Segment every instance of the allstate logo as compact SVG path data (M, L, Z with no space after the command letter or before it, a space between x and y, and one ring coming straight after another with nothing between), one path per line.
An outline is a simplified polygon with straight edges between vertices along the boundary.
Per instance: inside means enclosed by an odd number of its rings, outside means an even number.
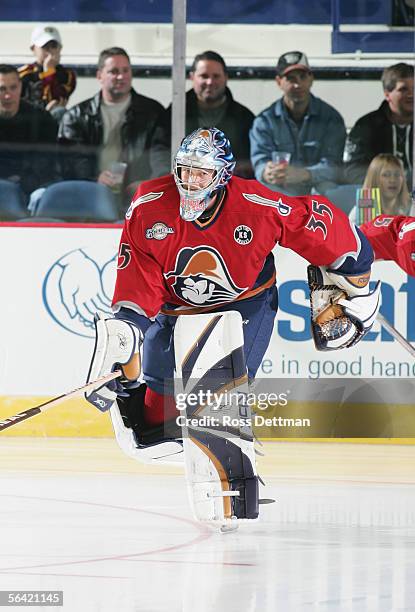
M82 249L76 249L65 254L52 265L46 274L42 289L43 302L47 311L57 324L74 334L89 338L95 338L94 323L94 314L99 311L111 316L111 298L114 289L116 272L116 255L101 264L91 257Z

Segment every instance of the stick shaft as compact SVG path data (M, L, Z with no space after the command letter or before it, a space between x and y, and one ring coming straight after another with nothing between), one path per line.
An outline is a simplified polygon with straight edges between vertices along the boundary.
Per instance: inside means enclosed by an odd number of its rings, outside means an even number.
M397 330L391 324L381 313L377 313L377 318L383 327L415 358L415 347L411 345L405 337Z
M0 432L19 423L58 405L71 398L82 394L99 386L102 386L122 375L121 370L117 370L94 381L92 381L80 387L51 399L35 407L30 408L13 416L11 416L0 422Z

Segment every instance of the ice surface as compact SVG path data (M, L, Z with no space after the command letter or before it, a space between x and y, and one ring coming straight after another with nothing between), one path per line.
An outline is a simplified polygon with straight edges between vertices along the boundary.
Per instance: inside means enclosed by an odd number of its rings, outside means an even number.
M63 590L65 612L220 612L297 612L319 610L387 612L415 609L415 480L414 447L299 443L266 443L260 470L267 483L262 495L276 498L278 503L261 506L261 521L240 527L237 532L222 534L191 519L183 476L178 468L143 466L123 456L112 440L67 440L0 438L0 590Z

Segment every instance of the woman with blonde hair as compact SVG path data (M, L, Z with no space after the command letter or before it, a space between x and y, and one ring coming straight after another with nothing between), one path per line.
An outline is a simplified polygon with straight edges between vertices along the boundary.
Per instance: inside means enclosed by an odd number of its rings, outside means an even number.
M381 209L381 213L387 215L405 215L409 214L410 202L409 192L407 187L404 169L400 160L394 155L387 153L383 153L374 157L369 166L363 185L363 189L379 188L380 192ZM356 208L354 207L348 217L354 222L356 221Z

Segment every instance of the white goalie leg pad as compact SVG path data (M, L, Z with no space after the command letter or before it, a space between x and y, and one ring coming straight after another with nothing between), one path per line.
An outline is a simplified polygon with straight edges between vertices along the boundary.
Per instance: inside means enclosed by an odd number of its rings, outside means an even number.
M162 464L183 465L183 446L181 441L170 440L149 446L138 445L133 429L125 426L116 400L110 410L110 415L115 437L120 448L126 455L142 463L149 464Z
M120 364L123 368L123 372L127 380L136 380L141 372L141 362L139 350L142 343L141 332L133 325L123 320L112 318L108 319L100 318L95 321L96 331L96 342L88 376L87 382L95 380L113 371L116 364ZM98 387L86 394L86 399L103 411L108 410L116 399L116 393L107 386Z
M247 378L243 347L244 343L241 315L237 312L230 312L179 317L175 327L175 350L176 370L175 391L178 408L184 408L181 417L183 428L183 439L186 477L191 506L196 520L211 522L220 526L235 525L242 520L255 520L258 516L258 480L256 468L254 442L251 425L251 415L249 407L243 400L247 398ZM231 392L233 401L229 402ZM238 396L242 402L235 401Z
M253 440L245 441L235 436L231 437L228 432L229 439L219 436L217 431L197 433L193 429L183 439L186 477L190 502L195 518L200 521L206 521L223 526L232 525L236 526L239 522L256 520L258 516L258 482Z

